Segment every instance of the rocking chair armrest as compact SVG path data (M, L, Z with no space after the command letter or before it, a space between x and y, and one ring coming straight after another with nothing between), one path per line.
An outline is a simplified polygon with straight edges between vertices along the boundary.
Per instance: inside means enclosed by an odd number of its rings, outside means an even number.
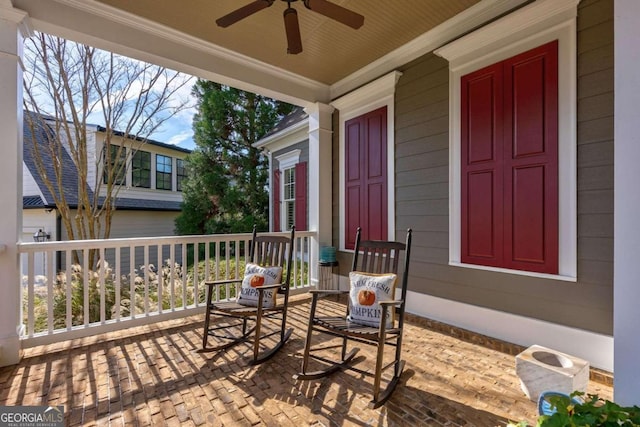
M254 288L259 292L261 293L267 290L276 289L280 289L278 288L282 287L282 284L274 284L270 285L267 285L261 286Z
M226 280L208 281L203 282L205 285L209 287L219 286L228 284L237 283L241 283L243 279L230 279Z
M348 293L350 291L342 290L325 290L313 289L308 291L311 294L316 294L323 295L321 294L332 295L339 295Z
M385 301L379 301L378 303L379 305L384 307L385 306L398 305L404 303L404 300L387 300Z

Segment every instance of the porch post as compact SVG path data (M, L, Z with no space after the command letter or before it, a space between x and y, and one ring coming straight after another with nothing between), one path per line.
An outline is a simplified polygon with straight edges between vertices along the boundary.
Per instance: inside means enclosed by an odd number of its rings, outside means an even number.
M19 256L17 250L17 242L22 229L22 155L23 145L22 60L23 37L28 36L29 31L25 24L26 13L10 7L0 6L0 77L0 143L1 150L0 163L0 199L3 203L0 215L0 295L0 367L18 363L21 357L21 353L19 337L21 325L20 312L21 314Z
M316 238L312 240L310 259L310 274L311 284L317 286L318 282L318 265L320 246L330 246L332 242L332 113L334 108L326 104L316 103L304 109L309 117L309 158L308 167L309 181L308 190L309 230L316 231Z
M637 328L640 323L640 311L637 306L640 299L640 286L638 264L640 257L640 229L638 222L640 207L640 191L637 186L640 181L640 169L638 163L640 156L640 123L637 114L640 103L640 29L640 3L636 0L614 0L614 79L615 83L614 126L614 143L615 147L614 164L614 400L621 405L640 405L640 370L638 366L640 351L640 333Z

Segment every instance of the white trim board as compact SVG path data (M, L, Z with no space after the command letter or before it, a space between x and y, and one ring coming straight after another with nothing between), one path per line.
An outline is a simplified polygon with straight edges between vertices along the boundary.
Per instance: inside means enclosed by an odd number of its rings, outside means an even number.
M339 250L345 250L345 231L346 227L345 218L346 211L345 206L345 170L343 166L345 161L345 122L381 107L387 107L387 186L388 226L387 233L389 240L395 240L395 109L395 87L402 73L397 70L392 72L332 102L331 105L339 111L339 151L338 155L339 185Z
M443 47L433 52L449 61L449 117L450 147L449 180L449 265L474 268L479 267L461 263L461 154L460 79L464 75L554 40L558 40L558 114L559 216L559 268L558 275L548 275L543 277L568 281L577 281L577 124L576 25L578 0L539 0ZM535 275L528 272L514 270L498 269L512 274Z
M477 333L527 347L536 344L588 360L591 366L613 372L613 337L575 328L560 325L545 321L436 297L408 290L406 299L407 303L406 311L417 315L458 327Z

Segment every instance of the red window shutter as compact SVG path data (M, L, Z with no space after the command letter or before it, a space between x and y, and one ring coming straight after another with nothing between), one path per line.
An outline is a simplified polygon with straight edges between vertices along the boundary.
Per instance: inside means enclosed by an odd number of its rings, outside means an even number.
M280 218L280 169L275 169L273 175L272 193L273 211L273 231L281 231Z
M355 237L357 228L361 225L361 210L364 201L362 196L364 192L362 188L363 180L364 166L361 161L364 157L363 148L361 142L362 117L358 117L350 120L345 123L345 183L346 187L345 196L345 249L353 249L355 246Z
M558 86L557 40L465 76L461 77L461 261L467 263L554 274L558 272Z
M461 214L461 262L493 266L500 266L502 259L503 230L502 211L502 149L503 145L502 130L502 65L498 64L477 71L463 77L461 81Z
M387 240L388 211L387 200L387 108L383 107L345 122L345 247L352 250L355 245L355 236L357 227L362 227L362 239Z
M557 40L509 59L505 61L505 214L505 246L505 267L514 269L556 274L558 270L558 85Z
M308 230L307 219L307 162L302 162L295 165L295 223L296 231Z

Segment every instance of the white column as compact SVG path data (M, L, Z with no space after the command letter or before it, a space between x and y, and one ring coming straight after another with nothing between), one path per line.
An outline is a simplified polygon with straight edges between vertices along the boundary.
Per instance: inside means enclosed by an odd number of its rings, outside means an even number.
M312 241L310 259L310 272L311 284L318 286L318 270L319 250L320 246L330 246L332 242L332 121L332 113L334 108L326 104L317 103L304 109L309 116L309 140L308 185L309 221L308 225L309 229L317 232L317 237Z
M621 405L640 405L640 332L638 328L640 324L640 276L638 268L640 257L640 228L638 224L640 208L640 169L638 165L640 158L640 120L638 120L638 105L640 105L640 49L640 2L636 0L615 0L614 7L615 108L614 131L615 158L614 192L614 400Z
M0 296L0 367L18 363L21 357L19 335L21 331L20 309L21 305L19 258L16 244L22 231L22 163L23 137L22 68L22 54L23 36L28 35L29 31L23 23L26 18L26 14L15 9L0 6L0 77L0 143L2 154L0 158L0 198L3 202L0 218Z

